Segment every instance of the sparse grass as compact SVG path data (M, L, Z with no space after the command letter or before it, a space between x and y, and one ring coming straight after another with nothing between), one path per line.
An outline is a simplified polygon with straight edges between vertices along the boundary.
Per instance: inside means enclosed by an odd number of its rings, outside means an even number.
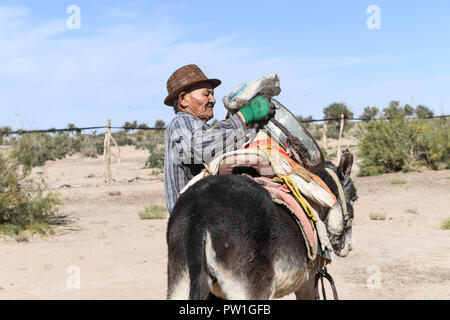
M14 238L17 242L27 242L29 241L29 237L30 237L29 233L24 231L20 231Z
M386 217L385 213L382 213L372 212L369 214L369 218L372 220L385 220L386 218Z
M106 239L106 236L103 230L101 233L97 235L97 239Z
M393 185L396 185L405 184L408 182L404 180L391 180L391 182L389 182Z
M412 209L410 208L408 209L406 209L405 212L408 213L419 215L420 214L417 209L413 208Z
M153 176L161 174L163 172L162 169L161 169L156 168L152 170L151 175Z
M442 221L441 225L441 229L444 230L450 230L450 218L446 218Z
M121 191L109 191L106 193L110 196L120 196L122 195Z
M148 207L147 207L142 211L138 212L140 218L143 219L163 219L165 218L167 214L167 210L164 206L156 205L152 205Z

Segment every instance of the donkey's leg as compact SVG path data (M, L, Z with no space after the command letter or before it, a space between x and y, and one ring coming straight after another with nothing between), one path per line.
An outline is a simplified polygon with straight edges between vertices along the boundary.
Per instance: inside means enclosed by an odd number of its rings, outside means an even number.
M167 272L168 276L168 285L167 298L172 300L203 299L207 299L209 293L209 289L208 285L211 281L206 272L204 259L204 255L200 253L191 251L187 252L185 251L185 247L181 245L173 245L173 241L169 246L168 263L168 268ZM202 246L199 250L203 251Z
M296 298L298 300L315 300L315 287L314 289L315 283L315 276L310 274L309 278L304 283L299 290L295 292Z
M227 270L222 269L220 275L217 280L223 293L227 300L266 300L272 298L274 293L274 286L271 280L267 280L267 277L263 277L260 281L256 282L251 279L251 276L245 277L238 277Z
M168 299L180 300L189 299L190 282L185 248L182 243L178 233L169 230L168 237L168 256L167 275L168 279L167 296Z
M168 284L167 299L172 300L185 300L189 299L190 285L189 273L188 273L187 269L183 270L180 274L176 275L172 272L170 272L170 265L169 267L169 271L168 275L169 279Z
M242 261L235 261L231 263L224 264L224 262L217 259L217 254L213 247L210 233L206 232L205 251L207 268L211 274L213 274L217 282L211 286L212 292L219 297L229 300L259 300L271 298L274 290L273 277L273 271L268 267L267 261L260 261L262 258L256 258L250 263L246 262L246 257L242 256Z

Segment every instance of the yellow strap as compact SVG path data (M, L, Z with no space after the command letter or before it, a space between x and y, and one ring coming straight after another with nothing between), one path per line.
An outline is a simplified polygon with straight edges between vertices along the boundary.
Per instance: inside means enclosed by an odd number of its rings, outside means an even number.
M317 218L313 215L312 210L308 204L306 202L299 191L297 187L290 176L288 175L280 175L274 165L272 165L277 176L279 178L286 184L291 191L295 198L299 203L302 207L306 215L315 222L317 222ZM271 164L272 162L271 158L267 150L267 149L271 149L269 145L267 145L265 150L263 150L266 154L270 162ZM258 145L258 148L260 148L260 145Z

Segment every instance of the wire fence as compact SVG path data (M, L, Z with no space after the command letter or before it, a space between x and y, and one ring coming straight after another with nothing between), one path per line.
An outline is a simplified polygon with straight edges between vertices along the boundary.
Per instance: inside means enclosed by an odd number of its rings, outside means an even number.
M166 129L165 127L148 127L144 126L140 127L114 126L109 126L105 126L83 127L79 128L77 127L71 128L53 129L24 129L14 130L0 131L0 135L5 136L17 134L19 135L33 133L46 133L69 132L79 132L88 130L105 129L118 129L127 131L138 130L145 130L162 131ZM322 119L303 119L299 121L305 123L320 122L324 122L339 121L343 118L324 118ZM375 118L371 119L367 118L352 118L344 117L344 120L351 121L362 121L366 122L370 121L391 120L389 117L385 118ZM411 120L421 120L423 119L428 120L428 119L445 118L450 117L450 115L439 115L441 116L436 116L420 118L405 118Z

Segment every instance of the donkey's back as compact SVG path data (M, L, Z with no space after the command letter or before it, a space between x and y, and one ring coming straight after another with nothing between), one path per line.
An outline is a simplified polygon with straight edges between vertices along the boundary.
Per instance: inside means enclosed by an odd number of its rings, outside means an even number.
M267 299L284 295L305 288L306 293L296 292L306 298L313 298L313 274L308 272L305 242L294 220L280 207L273 202L269 193L261 186L249 178L239 175L222 175L208 177L196 183L180 196L169 220L167 235L168 249L168 299L205 299L210 292L220 297L228 299Z

